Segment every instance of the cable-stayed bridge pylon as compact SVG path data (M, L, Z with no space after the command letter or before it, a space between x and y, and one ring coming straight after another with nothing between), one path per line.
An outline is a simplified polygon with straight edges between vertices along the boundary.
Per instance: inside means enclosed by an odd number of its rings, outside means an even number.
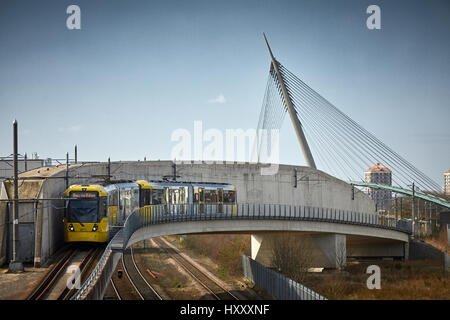
M287 112L292 122L305 158L306 164L311 167L319 169L345 181L364 181L366 169L377 163L381 163L392 171L392 186L404 188L409 188L413 182L420 191L438 194L442 192L441 186L356 122L309 86L275 59L264 35L271 59L269 74L264 98L258 124L258 130L280 129Z

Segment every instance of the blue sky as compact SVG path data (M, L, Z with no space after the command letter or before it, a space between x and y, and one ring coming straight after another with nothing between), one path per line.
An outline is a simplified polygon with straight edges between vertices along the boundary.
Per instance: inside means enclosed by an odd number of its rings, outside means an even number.
M11 154L12 120L19 120L20 152L38 152L41 157L61 158L77 144L81 160L118 160L169 159L174 142L170 140L172 132L179 127L193 131L194 120L203 120L203 129L254 128L257 124L265 89L270 61L262 34L266 33L276 58L291 71L344 112L437 182L443 184L443 171L450 169L450 3L446 1L367 1L361 0L321 1L313 0L249 1L60 1L0 1L0 156ZM290 122L286 116L281 133L280 163L305 164ZM67 30L66 25L66 7L75 3L81 7L81 30ZM366 7L375 3L381 7L381 30L368 30L366 26ZM220 103L211 103L220 96Z

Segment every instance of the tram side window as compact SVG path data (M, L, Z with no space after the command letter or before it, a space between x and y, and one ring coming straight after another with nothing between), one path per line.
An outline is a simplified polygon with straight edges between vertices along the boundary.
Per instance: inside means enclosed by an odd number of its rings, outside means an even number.
M204 200L205 198L205 203L210 203L211 201L210 193L209 191L205 191L205 196Z
M124 204L124 198L125 192L126 191L122 190L119 193L119 210L123 210Z
M166 190L166 204L172 204L172 190L168 188Z
M160 189L158 190L157 191L157 200L159 203L160 204L164 204L164 190Z
M224 191L223 196L223 201L224 203L228 203L230 202L229 199L229 195L228 191Z
M180 203L184 204L187 203L187 199L188 195L187 187L184 187L180 188Z
M124 206L124 194L125 196L124 190L121 190L119 194L119 209L122 210Z
M217 202L217 196L215 190L207 190L209 191L205 191L205 202L208 203L213 203Z
M150 203L154 205L163 204L163 190L159 189L151 189L151 201Z
M171 203L170 202L169 194L169 190L168 187L164 187L163 196L164 202L162 203L167 204Z
M131 212L139 208L139 189L137 188L131 190Z
M148 189L144 189L140 188L139 191L139 203L140 207L143 207L151 203L149 203L150 190Z
M117 206L118 204L118 191L116 190L112 190L109 195L108 198L108 205L111 206Z
M172 203L175 204L179 204L180 200L179 191L178 189L174 189L173 191L172 189Z
M145 206L150 204L151 203L151 199L150 196L151 190L149 189L143 189L142 192L143 196L142 205Z
M235 191L229 191L230 195L230 201L231 203L235 203L236 201L235 195Z
M199 199L199 193L195 192L197 193L194 193L194 203L198 203Z
M98 220L99 222L102 218L107 217L107 197L101 197L99 200L99 207Z
M229 191L225 192L224 190L224 196L223 194L224 202L225 203L234 203L235 201L235 192L233 191Z
M146 200L145 204L148 205L152 204L151 203L151 189L147 189L146 192Z
M127 189L123 189L120 193L120 209L123 210L123 211L126 217L129 214L130 210L131 190Z

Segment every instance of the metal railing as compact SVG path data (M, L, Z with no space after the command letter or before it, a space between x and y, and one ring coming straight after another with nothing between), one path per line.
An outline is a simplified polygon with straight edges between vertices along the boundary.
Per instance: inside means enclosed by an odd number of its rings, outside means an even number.
M327 300L326 298L299 283L292 280L266 267L245 255L242 255L242 264L244 277L251 281L260 288L266 291L270 295L279 300Z
M412 228L411 222L405 221L398 221L394 218L385 217L377 214L371 214L327 208L298 206L294 205L268 204L249 204L221 205L213 204L209 205L187 204L181 205L153 205L142 208L133 212L126 220L123 231L124 240L123 245L125 250L128 241L133 233L140 228L156 224L189 221L216 220L280 220L303 221L313 221L357 225L378 228L393 230L411 234Z
M356 225L393 230L411 234L412 224L406 221L397 221L393 218L384 217L377 214L370 214L336 209L275 204L244 204L207 204L157 205L147 206L136 210L127 217L123 227L110 242L96 267L89 277L72 299L97 298L101 297L117 262L114 252L126 249L127 244L133 233L140 228L158 224L189 221L224 220L280 220L303 221L314 221Z
M108 285L108 283L114 271L118 261L122 252L112 251L112 245L118 242L121 242L122 233L119 231L108 244L96 267L71 300L101 300Z

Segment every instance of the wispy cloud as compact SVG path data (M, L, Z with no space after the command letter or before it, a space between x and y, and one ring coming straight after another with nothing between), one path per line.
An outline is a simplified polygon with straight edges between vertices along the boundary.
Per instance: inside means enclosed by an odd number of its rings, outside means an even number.
M58 131L64 133L78 133L81 129L81 125L71 125L73 126L63 127L58 128Z
M219 103L223 104L226 103L226 99L222 93L220 94L216 98L210 99L206 102L211 103Z

